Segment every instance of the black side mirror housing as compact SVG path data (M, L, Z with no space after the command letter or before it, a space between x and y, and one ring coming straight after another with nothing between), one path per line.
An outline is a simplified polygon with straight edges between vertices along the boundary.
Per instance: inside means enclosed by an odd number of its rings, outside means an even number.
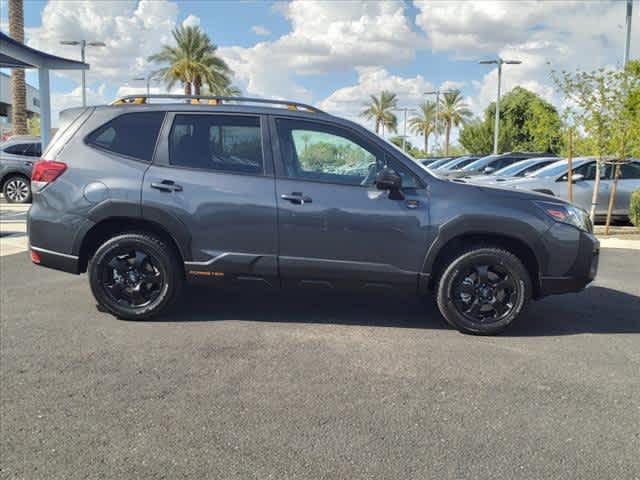
M394 199L403 199L404 197L401 192L402 180L399 174L389 167L386 167L377 173L375 183L378 190L389 190L389 198Z

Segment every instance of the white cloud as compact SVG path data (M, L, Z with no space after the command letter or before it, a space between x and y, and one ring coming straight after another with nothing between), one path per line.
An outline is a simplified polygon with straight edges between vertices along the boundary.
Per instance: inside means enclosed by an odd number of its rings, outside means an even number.
M625 8L624 2L603 0L587 2L579 1L521 1L517 3L502 0L453 2L426 0L413 0L419 11L416 22L424 31L434 51L447 52L455 58L473 61L498 56L522 60L522 65L503 66L503 94L518 85L533 91L555 104L560 105L560 97L554 89L550 76L551 69L570 70L577 68L589 70L608 65L620 65L623 51ZM471 108L479 114L490 102L495 100L497 84L497 68L489 68L481 80L472 82L478 91ZM634 28L632 34L632 45L640 45L640 29Z
M256 35L261 36L267 36L271 34L271 31L265 27L261 25L255 25L251 27L251 29Z
M82 105L82 88L79 86L68 92L55 92L51 94L51 119L53 128L57 127L59 119L59 113L64 110L70 108L78 107ZM95 89L87 88L87 105L98 105L108 103L113 99L105 97L106 84L102 83Z
M199 27L201 23L200 19L199 17L192 14L190 14L183 20L182 25L185 27Z
M47 52L69 58L79 58L79 47L59 45L60 40L78 40L82 39L105 42L107 47L87 47L87 61L92 67L87 73L88 83L97 81L121 83L150 70L146 57L158 51L161 45L172 41L171 30L175 26L178 10L176 3L165 0L102 0L98 2L85 0L62 0L47 3L42 12L42 23L40 27L25 29L29 45ZM65 74L79 80L80 74Z
M287 4L279 4L278 9L292 24L292 31L274 41L260 42L250 48L234 47L220 48L219 52L226 59L240 81L245 84L248 92L269 97L284 96L306 101L312 95L295 81L295 75L313 75L347 70L356 67L388 65L413 59L417 48L424 40L412 31L409 19L405 16L405 4L400 0L381 2L377 1L355 2L351 1L333 2L302 0L294 0Z

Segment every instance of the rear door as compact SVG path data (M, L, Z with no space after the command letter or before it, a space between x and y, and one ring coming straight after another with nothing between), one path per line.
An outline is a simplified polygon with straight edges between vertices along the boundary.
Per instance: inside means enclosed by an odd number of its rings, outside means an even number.
M277 175L276 189L279 215L280 273L284 285L327 288L407 289L415 291L427 247L429 216L427 193L417 177L396 158L390 156L363 135L346 128L327 123L287 118L276 118L271 125L277 137L276 161ZM384 165L393 168L403 179L403 198L394 198L386 191L377 190L374 184L375 175Z
M215 277L266 282L273 285L277 280L277 238L275 189L269 141L264 132L264 118L258 115L188 112L175 112L167 115L154 162L145 175L142 190L142 203L143 217L165 223L179 222L186 229L189 238L188 253L185 269L190 279Z

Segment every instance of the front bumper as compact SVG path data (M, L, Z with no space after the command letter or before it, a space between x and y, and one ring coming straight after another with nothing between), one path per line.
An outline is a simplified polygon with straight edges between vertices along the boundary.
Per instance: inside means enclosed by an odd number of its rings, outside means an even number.
M577 292L583 289L591 283L595 278L597 274L599 260L600 246L598 239L592 233L580 232L578 251L574 262L566 274L562 276L543 276L540 280L540 292L542 296L565 293Z

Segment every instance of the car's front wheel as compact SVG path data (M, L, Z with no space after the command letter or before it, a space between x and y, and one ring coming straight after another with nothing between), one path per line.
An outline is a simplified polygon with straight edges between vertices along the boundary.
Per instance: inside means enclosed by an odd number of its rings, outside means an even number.
M7 202L10 203L29 203L32 197L30 185L30 181L25 177L21 175L13 175L6 180L3 186L3 193Z
M468 250L453 259L445 269L438 282L437 295L438 306L446 321L464 333L487 335L497 334L506 328L520 315L531 296L532 287L529 273L519 258L507 251L499 248L485 247L477 247Z
M156 236L144 233L133 233L120 235L110 239L100 246L89 263L88 270L91 289L95 298L100 306L120 318L136 320L148 319L166 310L176 299L180 293L183 281L183 273L175 253L172 249Z

